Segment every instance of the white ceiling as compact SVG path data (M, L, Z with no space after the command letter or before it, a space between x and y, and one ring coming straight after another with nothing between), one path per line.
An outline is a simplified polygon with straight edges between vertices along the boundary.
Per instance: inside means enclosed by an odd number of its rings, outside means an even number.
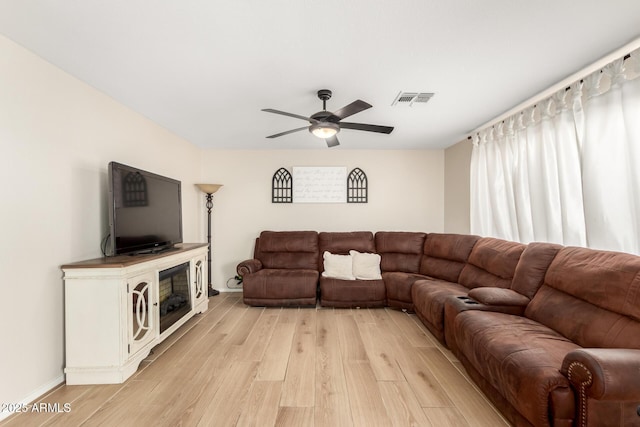
M640 35L640 0L323 0L57 0L1 0L0 5L0 32L61 68L200 147L243 149L292 149L325 147L324 142L305 131L270 140L264 136L306 125L304 121L259 111L263 108L272 108L307 116L322 109L315 92L325 87L334 91L326 109L334 111L358 98L368 102L374 107L351 117L347 121L396 126L391 136L344 129L339 135L342 149L414 149L447 147L465 138L468 132ZM391 103L400 91L435 92L434 99L423 105L392 107Z

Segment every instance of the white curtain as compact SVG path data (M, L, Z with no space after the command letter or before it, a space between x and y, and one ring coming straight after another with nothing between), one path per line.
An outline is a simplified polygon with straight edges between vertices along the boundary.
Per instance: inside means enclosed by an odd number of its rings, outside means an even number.
M636 253L640 253L640 84L637 50L625 59L619 59L598 72L545 100L472 137L473 147L471 169L471 233L524 242L543 241Z

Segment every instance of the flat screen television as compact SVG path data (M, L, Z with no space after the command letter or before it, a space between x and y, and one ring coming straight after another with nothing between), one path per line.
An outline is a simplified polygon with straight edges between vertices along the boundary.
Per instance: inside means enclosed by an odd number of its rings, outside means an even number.
M107 255L112 255L150 253L172 248L175 244L183 241L182 231L181 182L177 180L159 175L133 167L110 161L108 168L109 182L109 218L111 245Z

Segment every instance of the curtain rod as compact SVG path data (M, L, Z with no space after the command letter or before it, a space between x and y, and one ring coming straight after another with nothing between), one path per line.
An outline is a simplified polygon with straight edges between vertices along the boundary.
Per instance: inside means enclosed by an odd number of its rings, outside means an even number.
M545 90L522 102L509 110L469 132L467 139L471 139L472 135L484 129L488 128L529 107L551 96L555 93L570 86L577 81L581 80L585 77L603 68L610 63L621 57L628 58L629 54L640 47L640 37L639 37L617 49L584 68L574 73Z

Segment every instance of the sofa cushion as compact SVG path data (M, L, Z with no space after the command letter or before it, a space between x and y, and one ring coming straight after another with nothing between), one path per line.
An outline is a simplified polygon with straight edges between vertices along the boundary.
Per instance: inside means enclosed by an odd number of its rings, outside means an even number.
M507 288L511 287L512 282L519 259L526 246L525 244L486 237L477 241L470 254L467 263L462 270L458 279L458 283L470 289L483 286Z
M454 296L467 295L468 289L456 283L434 279L425 279L414 282L411 288L411 294L415 312L427 327L439 340L444 342L444 304L447 298Z
M349 307L384 307L386 303L386 294L383 280L359 280L351 281L324 277L320 277L320 304L324 306L348 308Z
M287 269L263 269L255 273L247 275L243 277L243 290L245 301L249 297L251 305L298 305L302 300L306 304L314 304L316 298L318 278L319 274L317 270Z
M380 268L380 255L369 253L361 253L352 249L349 253L352 259L352 273L355 278L361 280L382 280Z
M413 310L413 305L411 293L411 287L415 281L429 278L420 274L401 272L383 272L382 275L386 288L388 305L392 307Z
M339 254L348 255L350 250L373 253L375 252L375 245L373 233L366 231L360 231L356 232L320 232L318 235L318 242L320 255L316 261L319 265L319 270L324 271L322 253L327 251L333 254Z
M324 251L323 255L324 267L324 271L321 273L323 277L329 277L347 280L355 280L353 273L353 257L350 255L342 255L332 254L328 251Z
M261 252L317 252L318 248L318 237L317 232L313 231L263 231L260 235L260 248Z
M418 232L376 232L375 239L376 252L381 255L381 267L382 271L396 272L417 273L420 267L426 233Z
M471 235L448 234L438 233L429 233L426 237L423 250L419 273L431 277L452 282L457 282L460 274L467 261L472 249L480 238L479 236Z
M533 242L528 244L522 253L514 272L511 289L531 299L535 294L543 283L548 268L562 246L557 244L547 243Z
M528 306L524 315L555 330L583 347L640 348L640 257L630 254L573 247L568 247L560 250L548 269L543 285Z
M263 268L268 269L308 269L317 270L318 256L318 234L314 231L263 231L260 236L256 244L255 257L262 262Z
M580 347L544 325L523 317L486 311L468 310L460 313L455 317L454 328L455 341L459 352L495 389L500 390L503 397L512 405L533 425L549 425L548 419L550 394L556 389L571 390L567 378L559 372L565 354Z

